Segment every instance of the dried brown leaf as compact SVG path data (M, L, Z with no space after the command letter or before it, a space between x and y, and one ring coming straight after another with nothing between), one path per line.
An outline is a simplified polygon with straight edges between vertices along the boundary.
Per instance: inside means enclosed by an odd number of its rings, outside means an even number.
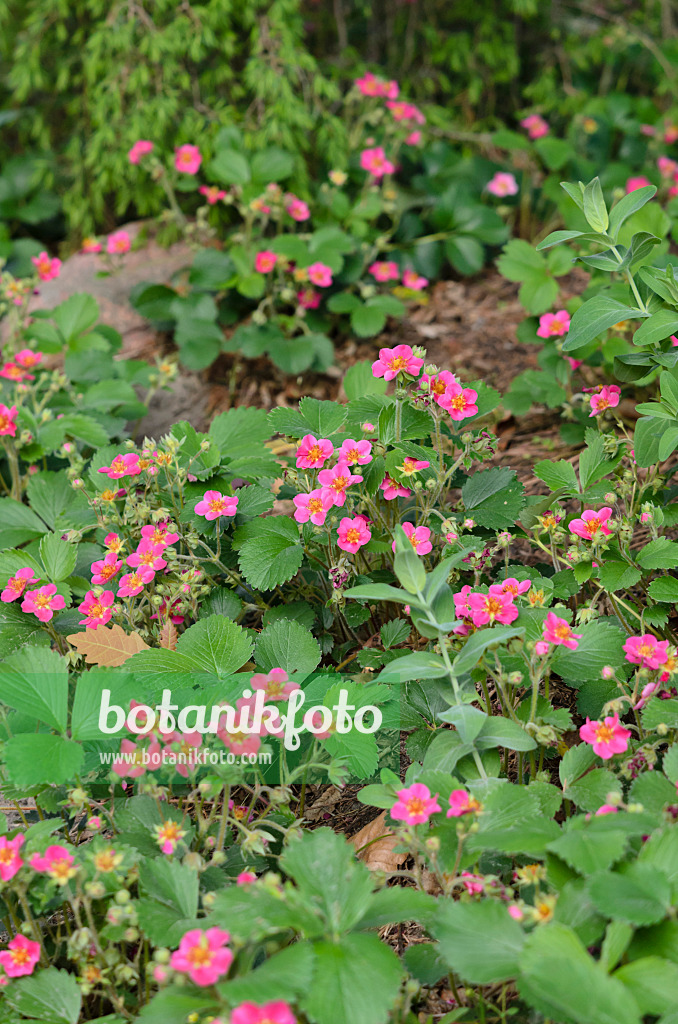
M159 638L159 647L175 651L177 645L178 633L172 621L168 619L163 626Z
M408 853L395 853L394 849L398 842L397 838L385 823L386 811L384 810L379 816L371 821L349 840L356 849L358 858L364 862L371 870L379 870L387 873L394 871L405 862Z
M96 629L70 635L65 637L79 653L84 655L87 663L110 667L120 666L134 654L149 647L137 632L127 634L118 624L109 627L100 625Z

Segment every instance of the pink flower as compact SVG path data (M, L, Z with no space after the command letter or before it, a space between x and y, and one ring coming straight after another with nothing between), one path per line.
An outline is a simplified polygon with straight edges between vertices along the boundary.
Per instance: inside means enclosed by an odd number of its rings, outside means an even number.
M563 645L572 650L576 650L578 646L578 641L582 635L573 633L568 623L564 619L557 617L554 612L549 612L547 615L543 625L543 639L549 643L556 645Z
M143 587L154 579L154 574L153 570L140 567L129 574L125 574L121 577L119 582L118 597L137 596L143 589Z
M35 377L27 372L15 362L6 362L0 370L0 377L17 382L21 382L27 380L34 380Z
M367 71L363 77L355 80L355 84L363 95L371 97L381 97L395 99L398 97L399 89L397 82L393 81L386 81Z
M79 610L85 617L78 624L84 624L88 628L96 629L100 625L106 624L111 619L112 613L112 608L115 598L112 592L106 591L98 598L93 591L88 591L83 602L78 606Z
M198 516L204 516L207 521L212 521L223 516L231 517L236 515L239 498L227 495L222 495L221 492L214 490L208 490L204 494L202 499L195 504L194 511Z
M502 197L514 195L518 193L519 187L513 174L506 172L497 172L486 186L488 192L498 197Z
M239 873L236 879L236 884L241 887L245 887L257 881L257 875L250 871L245 870Z
M321 297L320 293L311 287L301 290L297 294L297 300L300 306L304 309L316 309L320 305Z
M175 532L170 532L167 523L161 523L154 525L148 525L141 528L141 537L155 544L160 544L164 547L174 544L179 538L179 534ZM108 536L105 543L110 547ZM114 537L117 535L108 535Z
M645 634L641 636L634 636L627 639L624 645L625 656L627 661L648 669L655 670L665 663L668 657L669 640L659 641L651 634Z
M111 479L119 479L125 476L131 476L138 475L141 471L141 467L139 464L139 455L135 453L117 455L112 461L109 467L100 467L98 472L106 475Z
M391 112L395 121L407 124L409 123L422 125L426 122L426 118L416 105L403 101L387 101L386 106Z
M606 525L612 514L612 509L606 506L602 508L597 512L590 510L583 511L581 518L576 518L570 521L569 526L570 532L587 540L598 540L601 535L611 536L612 532Z
M131 245L131 241L128 232L122 230L113 233L108 237L106 247L106 252L111 255L116 254L123 254L129 252Z
M341 520L337 533L338 538L337 545L340 549L351 553L355 553L371 539L371 532L362 517L358 517L352 518L344 517Z
M17 934L8 944L8 950L0 952L0 964L9 978L31 975L41 956L40 944L36 941L31 940L22 934Z
M47 584L26 594L21 607L22 611L32 613L42 622L48 622L53 618L54 612L65 608L65 599L56 593L57 587L53 584Z
M402 466L398 467L401 472L406 476L411 476L429 467L431 462L424 460L418 460L411 456L407 456L404 460Z
M379 486L382 489L385 500L393 500L399 497L409 497L412 493L411 489L404 486L390 478L390 476L386 475Z
M583 365L584 360L578 360L572 357L566 356L568 362L572 371L575 371L579 366Z
M13 840L8 840L6 836L0 837L0 880L6 882L12 879L24 864L24 862L19 853L19 851L25 840L25 835L19 834Z
M403 372L415 377L419 374L424 363L422 358L414 356L412 348L408 345L398 345L392 349L388 348L379 349L379 359L372 363L372 372L374 377L382 377L387 381L392 380Z
M547 641L543 640L535 642L535 652L539 657L543 657L549 653L550 645Z
M185 144L175 149L175 158L174 165L176 170L180 172L192 175L196 174L200 167L202 162L202 156L199 149L195 145Z
M121 778L136 778L145 774L146 769L155 770L160 767L160 746L154 737L146 752L147 760L144 765L144 750L131 740L127 739L122 739L119 758L113 764L112 769L115 774Z
M118 558L114 551L108 551L103 560L96 561L91 565L92 581L93 585L104 585L117 575L123 564Z
M388 174L392 174L395 170L395 165L386 158L384 150L381 146L364 150L361 154L360 166L375 178L379 179Z
M339 459L345 461L350 465L356 463L362 465L369 463L372 459L371 451L372 445L370 441L366 439L355 441L351 439L345 439L342 444L337 455Z
M151 570L155 572L165 568L168 564L161 556L165 549L162 544L154 544L152 541L143 539L139 544L135 552L127 557L126 561L129 566L133 568L141 567Z
M569 313L565 310L560 310L555 313L546 313L539 317L539 326L536 333L540 338L548 338L554 336L562 336L568 333L571 320Z
M507 907L509 915L515 920L520 922L523 918L524 914L520 907L516 904L512 904Z
M17 406L8 407L0 402L0 436L7 435L14 437L16 434L17 422L16 424Z
M286 701L293 692L300 689L299 684L289 679L287 672L281 668L272 668L267 674L261 673L256 673L251 676L249 685L255 690L264 690L268 701Z
M127 154L130 163L137 165L140 161L141 157L152 152L154 148L154 144L147 140L137 140Z
M81 251L84 254L89 254L100 253L102 250L102 245L96 237L88 236L83 239Z
M413 548L418 555L422 556L428 553L432 550L432 544L430 541L431 530L427 527L421 526L415 528L413 524L406 522L402 524L402 527L408 537ZM392 551L396 550L395 540L392 545Z
M471 593L468 597L468 604L470 608L473 624L478 627L498 621L503 624L510 624L518 617L519 611L514 602L512 593Z
M624 753L627 749L631 731L622 727L619 722L619 717L617 713L612 716L607 716L602 723L598 721L592 721L587 717L586 723L580 727L579 734L581 739L586 742L592 744L594 753L601 758L606 760L619 753Z
M657 165L661 175L666 178L672 178L678 170L678 163L672 159L666 156L660 156L657 160Z
M27 586L33 585L39 580L33 576L33 570L29 567L21 567L15 574L9 578L5 587L0 595L0 600L5 603L9 603L18 599L22 596Z
M285 208L288 215L298 222L302 222L310 218L310 210L308 204L292 194L286 197L286 204Z
M519 125L528 131L529 138L535 140L549 133L549 127L547 122L539 115L533 114L521 120Z
M376 261L368 268L368 272L372 274L378 282L382 283L391 280L398 280L400 272L398 265L393 261Z
M644 187L652 184L646 176L636 176L627 179L626 186L626 192L627 194Z
M255 754L259 751L261 744L259 736L253 733L239 732L229 732L222 728L217 734L228 749L234 754L239 756L242 755Z
M315 285L319 287L328 287L332 285L332 269L328 266L320 262L315 262L306 268L309 280Z
M655 127L651 125L647 124L640 124L640 131L642 135L651 137L655 135Z
M277 1000L261 1005L250 1002L245 1002L231 1011L230 1024L296 1024L297 1020L287 1002Z
M418 130L414 130L407 135L404 141L406 145L410 146L414 146L418 145L421 141L422 137L422 133Z
M77 872L77 867L74 867L74 857L65 846L58 844L52 844L47 847L44 855L34 854L29 861L30 865L36 872L46 874L60 884L66 884Z
M421 291L426 288L429 282L425 277L418 275L415 271L407 269L403 272L402 277L403 286L414 291Z
M493 594L497 593L510 594L514 599L519 595L523 594L530 590L531 584L530 579L520 582L515 578L509 577L499 583L493 584L489 587L489 593Z
M664 142L670 145L671 144L678 140L678 126L667 122L664 127L663 138Z
M609 814L613 814L618 813L619 808L613 805L609 804L604 804L595 812L595 816L603 816Z
M43 251L36 257L32 257L31 260L35 267L40 280L47 282L60 276L61 260L55 257L51 258L47 252Z
M30 349L22 349L15 355L15 362L21 367L25 369L34 367L42 361L43 357L43 353L38 351L34 351Z
M107 551L112 553L117 554L122 550L123 544L118 534L114 533L108 533L104 540L104 543ZM92 565L92 570L95 568ZM142 536L143 534L143 528L142 530Z
M199 187L198 192L205 197L208 204L210 205L214 205L219 201L225 199L227 194L225 190L217 188L219 186L211 186L203 185Z
M477 398L477 391L471 388L463 388L458 382L448 386L448 387L439 400L439 405L447 410L452 420L457 421L474 416L478 413Z
M318 481L322 487L322 499L330 501L333 505L340 506L345 505L346 488L355 483L363 482L363 476L352 474L347 463L343 460L331 469L321 470L318 475Z
M425 373L422 376L419 382L419 387L421 391L430 396L439 404L449 386L459 383L454 375L449 371L440 371L437 375L431 376Z
M391 817L397 821L403 821L409 825L417 825L427 821L432 814L442 810L437 802L438 794L432 797L429 788L419 782L397 792L398 800L390 811Z
M476 875L467 871L462 871L461 876L465 889L471 894L478 894L483 892L484 888L484 880L482 876Z
M456 789L451 792L449 799L449 809L446 814L447 818L460 817L466 814L478 812L481 808L481 804L464 789Z
M597 394L592 395L591 400L591 409L590 418L600 414L609 408L615 407L619 405L620 397L620 387L616 385L604 385Z
M297 468L309 469L317 469L322 468L326 460L330 458L334 453L334 446L328 439L317 439L313 434L307 434L301 440L297 449L296 456L296 464Z
M213 926L205 931L196 929L186 932L180 942L179 949L171 955L170 966L176 971L187 974L196 985L203 987L215 984L218 979L227 973L233 960L233 953L225 947L230 939L229 933Z
M195 767L196 759L194 751L202 745L202 734L198 732L188 733L190 732L180 733L175 732L168 735L160 734L165 741L165 745L162 751L162 757L163 763L167 762L184 778L188 778L189 768ZM168 758L168 754L173 755Z
M266 274L271 272L274 268L278 259L277 254L270 250L263 250L258 252L255 259L255 268L258 273Z
M293 501L296 507L294 517L297 522L304 523L310 520L315 525L320 526L324 524L328 512L332 505L331 501L323 497L322 489L318 488L308 493L300 493L294 496Z

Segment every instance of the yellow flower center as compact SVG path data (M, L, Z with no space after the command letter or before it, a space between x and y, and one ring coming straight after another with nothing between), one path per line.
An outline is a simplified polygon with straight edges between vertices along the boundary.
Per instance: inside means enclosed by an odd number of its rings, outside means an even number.
M11 950L11 955L13 966L24 966L30 962L30 953L24 948Z
M8 865L12 863L15 857L15 851L11 848L5 848L0 850L0 864L4 864Z
M209 506L210 512L221 514L225 509L226 505L223 499L213 499L209 501Z
M571 632L570 628L567 624L563 624L556 627L554 631L557 638L562 640L566 639L570 636Z
M595 733L597 742L604 743L610 743L614 737L614 729L611 727L604 724L598 727Z
M309 498L308 508L311 514L317 514L323 511L323 504L321 499L317 498Z
M451 400L451 406L456 410L460 411L464 410L466 403L463 393L454 396Z
M389 364L389 368L397 372L406 368L407 366L407 360L401 356L393 358Z
M212 963L213 955L210 949L202 945L197 945L187 952L187 958L193 967L203 967L208 966Z
M49 595L39 594L33 598L33 602L37 608L49 608L51 599Z
M413 797L407 801L406 805L408 812L412 815L417 815L425 812L425 806L424 802L421 798Z
M342 491L347 487L348 481L347 477L343 476L336 476L331 484L331 488L337 492Z
M307 458L311 461L317 461L322 458L322 448L318 445L314 445L309 449Z
M497 598L493 597L488 597L486 604L486 610L489 615L494 616L498 615L502 610L503 606L501 601Z
M360 531L356 528L351 528L347 530L346 536L346 540L351 544L355 543L359 543L360 539Z

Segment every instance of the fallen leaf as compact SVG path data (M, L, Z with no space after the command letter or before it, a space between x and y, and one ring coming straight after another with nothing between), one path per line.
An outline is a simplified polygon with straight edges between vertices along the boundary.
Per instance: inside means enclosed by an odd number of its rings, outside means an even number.
M333 786L319 787L322 791L314 800L311 806L306 808L304 814L305 819L311 821L316 821L331 817L330 813L341 799L342 795L341 790Z
M349 840L356 849L358 858L362 861L372 870L391 872L395 870L404 863L408 856L407 852L397 853L393 850L398 842L397 838L385 822L386 814L385 809L380 815L365 826Z
M175 651L177 645L178 633L172 621L168 619L162 628L159 638L159 647Z
M138 633L127 634L118 624L108 627L99 625L96 629L70 635L65 637L79 653L84 655L86 663L110 667L120 666L134 654L149 647Z

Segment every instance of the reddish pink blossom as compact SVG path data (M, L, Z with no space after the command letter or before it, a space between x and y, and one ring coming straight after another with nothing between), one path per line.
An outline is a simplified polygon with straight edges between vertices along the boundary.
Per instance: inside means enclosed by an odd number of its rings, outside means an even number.
M165 745L162 751L162 763L169 763L184 778L188 777L189 769L195 766L196 760L195 752L202 744L203 737L201 733L196 731L180 733L174 732L162 737L165 741ZM173 755L168 758L168 754Z
M597 512L590 510L583 511L581 518L576 518L570 521L569 526L570 532L587 540L598 540L602 536L611 536L612 532L606 525L612 514L612 508L605 506Z
M131 247L131 240L128 232L122 230L113 233L108 237L106 245L106 252L111 255L119 255L127 253Z
M540 640L535 643L535 653L540 657L546 656L549 652L550 648L550 644L544 640Z
M267 274L271 272L274 268L278 259L278 255L270 250L263 250L258 252L255 259L255 270L260 273Z
M363 95L371 97L380 97L392 99L397 99L399 92L399 88L397 82L393 81L387 81L377 77L368 71L363 77L355 80L355 84Z
M236 884L241 887L246 887L257 881L257 875L250 871L245 870L239 873L236 879Z
M297 1020L289 1004L283 1001L278 1000L259 1005L252 1002L245 1002L231 1011L230 1024L296 1024Z
M582 634L574 634L567 621L557 616L553 612L549 612L547 615L543 625L543 639L549 643L556 645L563 645L575 651L578 646L578 640L581 639Z
M297 300L300 306L304 309L316 309L320 304L321 298L321 294L313 288L309 287L299 291L297 294Z
M15 362L21 367L25 369L34 367L43 361L43 352L35 351L26 348L19 351L15 357Z
M507 909L509 914L514 920L519 921L523 920L524 914L521 908L516 904L510 904Z
M390 161L386 157L383 147L376 147L364 150L361 154L360 166L375 178L379 179L388 174L392 174L395 170L395 165Z
M286 195L286 204L285 208L288 215L298 222L302 222L308 220L311 216L308 204L292 194Z
M175 156L174 165L176 170L180 172L192 175L196 174L200 167L202 162L202 156L199 149L195 145L185 144L175 149Z
M411 489L404 486L391 478L390 476L386 475L379 486L383 493L384 500L393 500L399 497L409 497L412 493Z
M608 814L613 814L618 813L619 808L614 805L608 804L604 804L595 812L595 816L604 816Z
M654 136L656 131L654 126L647 124L640 124L640 131L642 135L650 137Z
M422 125L426 123L426 118L416 105L403 101L387 101L386 106L390 111L395 121L405 124L415 124Z
M51 844L46 849L44 855L34 854L29 861L30 865L36 872L46 874L60 884L66 884L77 872L77 866L74 866L74 857L65 846L58 844Z
M41 954L40 944L36 941L29 939L22 934L17 934L8 944L8 950L0 952L0 964L8 978L20 977L32 974Z
M55 611L62 610L65 606L64 597L56 593L57 587L53 584L47 584L26 594L22 602L21 610L33 614L42 622L47 622L52 619Z
M421 142L422 138L422 132L419 130L414 130L407 135L404 141L406 145L411 146L416 146Z
M43 251L36 257L32 257L31 261L35 266L38 276L41 280L46 282L59 277L62 263L60 259L50 257L48 253Z
M322 488L322 499L331 500L332 504L338 506L344 506L346 497L346 489L353 484L363 482L363 476L352 474L347 463L342 460L330 469L322 469L317 476Z
M153 525L147 525L141 528L141 535L143 539L156 544L160 544L164 547L174 544L179 538L179 534L175 532L171 532L167 523L160 523ZM108 537L105 542L108 544Z
M111 479L119 479L126 476L133 476L137 475L142 471L139 462L139 455L135 453L119 454L113 459L110 465L99 468L98 472L106 475Z
M500 197L512 196L518 193L519 187L514 175L508 172L497 172L486 186L488 192L495 196Z
M17 406L8 407L0 402L0 435L10 436L14 437L16 434L17 424L16 420L17 414Z
M211 186L203 185L198 188L199 193L205 197L208 204L210 205L214 205L219 201L225 199L227 194L225 190L217 188L219 186Z
M9 578L5 587L0 595L0 600L5 603L8 603L16 600L23 596L26 587L38 582L38 578L33 576L33 570L29 567L21 567L15 574Z
M656 670L665 663L668 657L669 640L659 641L651 634L645 634L641 636L634 636L627 639L624 645L625 656L627 661L652 670Z
M136 778L145 774L146 770L157 770L161 763L161 749L155 736L146 750L131 740L125 739L121 740L120 756L113 764L112 771L121 778Z
M419 460L411 456L406 456L404 459L403 464L398 468L405 476L410 477L425 469L430 467L430 462L425 460Z
M149 583L154 579L154 574L153 570L140 567L131 573L125 574L121 577L119 582L118 597L136 596L142 591L144 586Z
M19 852L25 840L25 836L22 833L10 840L5 836L0 837L0 881L6 882L12 879L24 864Z
M574 358L569 356L565 356L566 360L567 360L572 371L575 371L579 366L583 365L584 360L578 360Z
M539 115L533 114L521 120L519 125L527 130L528 134L531 139L535 140L549 133L549 128L548 123Z
M333 503L328 498L323 498L322 489L318 488L308 493L300 493L294 496L293 501L296 507L294 517L297 522L304 523L310 520L315 525L320 526L324 524L327 514Z
M155 572L165 568L168 564L161 556L165 549L162 544L155 544L151 541L147 540L142 540L134 553L127 557L126 561L129 566L133 568L141 567L152 570Z
M664 124L663 139L665 143L670 145L678 140L678 125L667 122Z
M204 516L207 521L212 521L218 519L223 516L231 517L236 515L239 498L228 495L224 495L220 492L215 490L208 490L204 494L202 499L196 503L194 510L197 515Z
M398 280L400 273L399 268L397 263L393 261L375 261L367 270L373 275L377 281L383 283L392 280Z
M321 262L314 262L306 268L307 274L310 282L318 287L328 287L332 285L332 269Z
M342 444L338 452L338 459L345 461L350 465L356 463L362 465L368 464L372 459L371 451L372 445L370 441L366 439L355 441L351 439L345 439Z
M590 403L591 407L590 418L600 414L609 408L615 407L619 405L620 397L620 387L616 385L604 385L598 393L592 395Z
M425 277L418 275L415 271L408 269L403 272L402 277L403 286L414 291L421 291L425 289L429 282Z
M519 611L514 602L512 593L490 593L486 594L474 592L468 596L468 604L471 610L471 615L474 625L478 627L492 623L496 621L505 624L510 624L518 617Z
M469 894L478 894L484 892L484 881L483 877L466 871L462 871L461 876L464 886Z
M402 821L409 825L416 825L426 822L433 813L439 812L441 808L437 801L439 795L432 796L428 787L420 783L415 783L410 786L397 791L398 800L390 811L391 817L397 821Z
M95 237L91 236L87 236L83 240L81 251L84 254L93 254L100 253L103 247L100 241Z
M340 522L337 533L337 546L342 550L352 553L356 553L359 549L370 541L371 537L371 532L361 516L353 518L343 517Z
M27 372L15 362L6 362L0 369L0 377L16 382L21 382L27 380L33 380L36 378Z
M227 973L233 960L233 954L226 946L230 939L229 933L214 926L206 930L194 929L185 933L180 942L179 949L171 955L170 964L175 971L187 974L194 983L202 988L215 984L218 979Z
M449 371L441 371L434 375L423 374L419 382L419 387L422 392L431 396L435 402L439 404L449 386L459 383L454 374Z
M657 165L661 175L666 178L673 178L678 168L678 163L674 160L666 156L659 156L657 160Z
M428 553L432 550L432 544L430 540L431 530L427 527L423 526L415 527L412 523L406 522L402 524L404 531L408 537L413 548L416 553L421 556ZM397 550L395 540L392 545L393 551Z
M113 593L109 591L104 591L98 598L93 591L88 591L82 603L78 606L78 610L85 616L78 624L85 624L87 628L95 629L100 625L104 625L111 619L112 613L112 608L115 598Z
M448 412L452 420L459 421L474 416L478 413L477 398L477 391L471 388L463 388L458 382L448 386L445 392L439 399L439 405Z
M447 818L460 817L466 814L475 813L481 809L481 804L464 789L456 789L451 792L449 799L449 809L446 814Z
M560 310L555 313L546 313L539 317L539 326L536 333L540 338L547 338L555 336L564 336L569 330L571 319L569 313L565 310Z
M142 157L152 152L154 148L154 144L147 140L138 140L128 152L128 158L131 163L137 165Z
M103 541L107 551L117 554L123 549L123 542L117 533L110 532ZM92 570L94 571L94 566L92 566ZM143 528L142 530L142 536L143 534Z
M414 377L418 376L425 360L414 355L412 348L408 345L399 345L392 348L383 348L379 350L379 359L372 363L372 372L374 377L382 377L387 381L392 380L402 373L408 374Z
M289 679L288 674L283 668L273 668L267 673L256 673L251 676L249 684L254 690L263 690L266 695L266 699L272 701L286 701L292 693L300 688L298 683Z
M509 577L499 583L493 584L489 587L489 594L500 593L511 594L514 600L518 596L524 594L530 590L531 584L530 580L519 581L515 578Z
M239 756L242 755L255 754L259 751L261 744L259 736L254 733L234 730L230 732L225 729L221 729L217 734L227 748L234 754Z
M636 176L627 179L626 186L626 193L629 194L634 191L652 184L646 176Z
M116 576L122 567L122 561L118 559L115 551L108 551L104 557L104 559L93 562L91 566L92 578L93 585L104 585Z
M334 453L334 446L328 439L319 439L311 434L306 434L301 440L297 449L296 456L296 464L297 468L309 469L318 469L322 468L326 460L332 457Z
M583 741L592 744L594 753L606 760L619 753L623 753L627 750L631 731L622 727L619 721L619 717L617 713L613 715L605 717L604 722L592 721L587 717L586 723L580 727L579 732L580 737Z

